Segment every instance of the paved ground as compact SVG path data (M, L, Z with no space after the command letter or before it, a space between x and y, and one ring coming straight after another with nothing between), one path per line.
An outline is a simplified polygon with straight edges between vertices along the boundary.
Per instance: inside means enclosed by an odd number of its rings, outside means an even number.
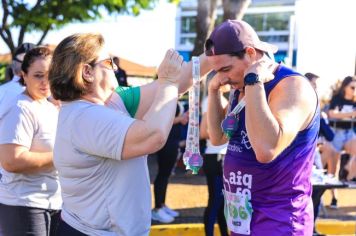
M202 217L207 201L208 194L204 175L194 175L186 174L182 168L177 167L175 171L175 175L172 176L168 188L166 199L166 204L170 207L179 211L181 215L180 217L176 218L174 224L192 223L202 223ZM329 191L326 192L323 197L324 206L324 211L321 211L320 219L332 219L344 221L355 221L356 217L356 189L342 189L338 191L338 209L332 209L328 207L331 201L331 196ZM150 172L151 182L153 181L157 170L156 161L155 157L153 156L148 159ZM157 225L159 222L152 222L153 225Z

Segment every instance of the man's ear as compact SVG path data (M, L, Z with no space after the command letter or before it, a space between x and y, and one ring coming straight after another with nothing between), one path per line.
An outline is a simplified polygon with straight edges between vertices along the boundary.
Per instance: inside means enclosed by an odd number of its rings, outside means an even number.
M91 66L87 64L84 64L82 70L82 77L86 82L91 83L94 81L93 71Z
M256 60L256 54L257 56L256 50L252 47L246 47L246 51L245 56L247 60L251 63Z

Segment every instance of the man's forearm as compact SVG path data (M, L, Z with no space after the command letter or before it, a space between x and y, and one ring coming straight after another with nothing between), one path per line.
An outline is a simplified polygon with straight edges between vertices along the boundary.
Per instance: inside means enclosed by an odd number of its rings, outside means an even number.
M274 157L273 150L277 145L280 133L280 128L278 123L271 111L267 102L264 88L262 83L259 83L252 86L245 86L245 96L246 106L245 110L246 114L245 119L246 129L248 134L249 140L256 155L257 159L262 158L270 159Z
M226 143L226 140L224 136L223 132L221 128L221 123L225 116L224 115L224 110L221 103L221 96L220 91L210 91L209 89L208 102L208 115L207 115L209 131L209 138L213 145L220 145Z

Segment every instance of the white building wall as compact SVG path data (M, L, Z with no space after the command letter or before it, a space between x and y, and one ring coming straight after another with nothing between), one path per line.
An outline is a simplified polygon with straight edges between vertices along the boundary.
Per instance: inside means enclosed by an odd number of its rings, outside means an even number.
M329 0L298 0L296 3L296 22L298 30L298 43L297 70L302 73L311 72L320 76L322 81L320 93L325 97L330 96L330 86L334 84L337 80L340 80L349 75L354 75L355 71L356 49L356 0L339 0L335 1Z

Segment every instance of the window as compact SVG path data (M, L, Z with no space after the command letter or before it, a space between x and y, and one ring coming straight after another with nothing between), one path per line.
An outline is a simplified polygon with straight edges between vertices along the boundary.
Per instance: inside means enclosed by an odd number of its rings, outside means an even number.
M276 13L272 13L254 14L246 14L243 19L247 22L257 31L259 31L281 30L282 31L289 30L289 20L292 13L293 12L280 12Z
M274 13L250 14L246 14L243 19L250 24L257 32L261 40L272 43L281 42L288 42L289 38L289 22L292 12L278 12Z
M181 20L181 33L195 33L196 31L196 21L195 17L182 17Z

